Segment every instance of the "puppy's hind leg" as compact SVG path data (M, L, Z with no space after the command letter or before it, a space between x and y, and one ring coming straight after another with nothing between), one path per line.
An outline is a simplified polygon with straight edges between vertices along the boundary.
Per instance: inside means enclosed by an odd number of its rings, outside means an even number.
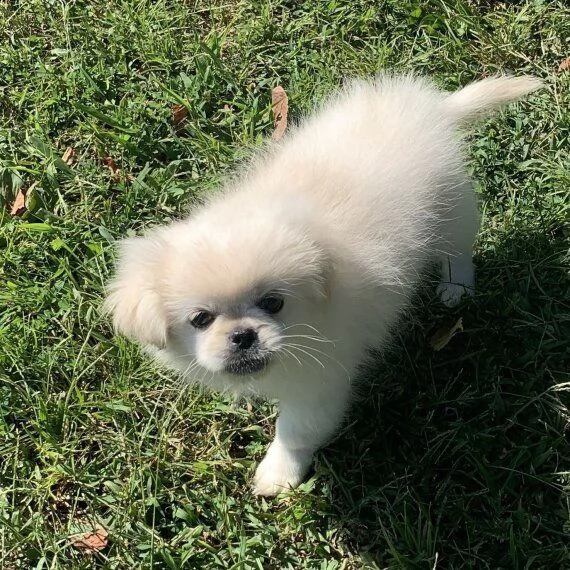
M443 303L450 308L457 305L465 294L473 295L475 290L475 268L472 260L473 246L479 226L479 219L476 200L469 182L465 181L456 187L457 195L456 204L445 221L442 227L443 246L439 258L441 273L441 281L437 287L436 291Z

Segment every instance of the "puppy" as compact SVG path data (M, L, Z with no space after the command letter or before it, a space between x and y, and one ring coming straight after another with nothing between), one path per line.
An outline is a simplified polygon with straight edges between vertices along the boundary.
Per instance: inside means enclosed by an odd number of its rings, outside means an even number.
M116 275L109 285L106 306L117 330L155 349L156 356L191 381L201 382L209 388L242 394L259 395L278 400L280 409L275 438L257 469L254 484L255 493L268 496L299 485L311 463L314 452L336 432L350 403L356 369L372 346L382 346L430 262L439 263L442 279L436 290L445 305L454 306L465 293L473 293L474 271L471 256L478 225L476 202L464 165L460 126L541 87L540 81L530 77L497 77L476 82L453 94L439 92L425 79L408 76L382 76L373 81L354 81L278 142L269 145L209 202L196 208L189 218L121 242Z

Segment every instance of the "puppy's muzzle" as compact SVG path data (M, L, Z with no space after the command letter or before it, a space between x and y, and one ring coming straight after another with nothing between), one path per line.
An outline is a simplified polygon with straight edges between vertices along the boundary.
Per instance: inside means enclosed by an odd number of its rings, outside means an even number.
M242 328L233 330L229 335L228 338L232 354L228 359L226 363L226 371L232 374L241 375L251 374L260 371L268 364L269 360L268 355L263 355L260 350L258 333L252 328Z

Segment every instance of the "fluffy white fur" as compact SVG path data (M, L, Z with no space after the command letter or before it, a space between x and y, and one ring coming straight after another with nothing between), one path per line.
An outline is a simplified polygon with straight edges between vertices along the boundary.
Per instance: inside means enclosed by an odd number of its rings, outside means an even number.
M192 381L199 381L212 388L278 399L280 408L275 437L255 475L255 493L268 496L300 484L315 451L332 436L342 420L350 401L355 370L369 347L381 345L410 298L426 266L434 260L440 262L442 279L437 291L445 305L454 306L464 293L473 292L474 276L471 253L478 226L476 202L463 163L459 125L540 87L540 81L530 77L485 79L450 95L437 90L427 80L410 76L385 76L372 81L355 81L277 143L273 143L215 197L195 210L187 220L153 230L143 237L122 242L116 276L110 285L106 304L119 331L157 349L157 356ZM267 293L283 296L285 306L274 316L258 305ZM254 330L255 344L246 350L236 349L235 331ZM254 351L254 362L263 362L263 369L250 373L238 363L247 351ZM208 311L214 320L201 330L188 322L200 311ZM228 362L237 362L239 374L228 372Z

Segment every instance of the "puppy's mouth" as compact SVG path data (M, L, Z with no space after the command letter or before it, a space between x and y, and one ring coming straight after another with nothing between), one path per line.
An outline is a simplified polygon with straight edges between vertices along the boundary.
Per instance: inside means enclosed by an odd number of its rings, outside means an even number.
M255 357L245 357L233 358L226 362L225 367L225 372L236 375L249 375L263 370L268 364L270 360L268 356L257 356Z

